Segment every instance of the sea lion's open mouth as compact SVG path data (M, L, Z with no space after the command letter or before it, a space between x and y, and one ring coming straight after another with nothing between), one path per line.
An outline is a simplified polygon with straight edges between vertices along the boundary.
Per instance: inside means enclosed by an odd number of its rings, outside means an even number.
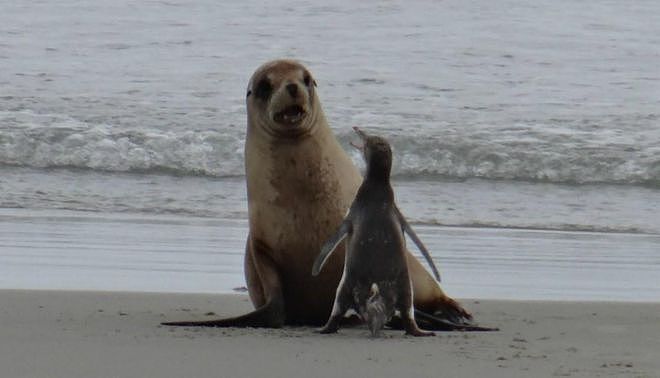
M292 105L283 109L282 111L275 113L274 117L273 117L276 122L283 124L295 124L301 121L305 117L306 113L302 106L298 105Z

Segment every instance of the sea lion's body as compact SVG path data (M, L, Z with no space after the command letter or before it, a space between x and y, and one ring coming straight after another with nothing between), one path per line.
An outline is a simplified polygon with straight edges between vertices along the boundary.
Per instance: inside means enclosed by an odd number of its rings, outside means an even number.
M332 305L335 289L341 276L343 257L338 256L328 263L328 270L318 277L312 279L310 270L320 246L341 222L355 191L356 181L359 186L360 175L353 175L353 164L326 126L319 126L314 135L300 141L270 146L269 141L249 131L246 143L246 162L250 233L248 239L245 264L246 277L251 300L257 308L267 303L269 297L265 294L264 285L273 285L271 278L260 276L257 271L259 265L271 265L272 273L278 276L286 303L286 324L309 324L318 325L325 321ZM319 114L316 124L326 125L323 114Z
M284 325L322 325L328 318L344 264L343 245L328 260L321 274L315 278L310 274L313 262L321 246L341 223L362 181L360 173L336 139L328 125L315 89L315 83L307 69L296 61L277 60L262 65L251 78L247 95L248 124L245 151L246 173L249 210L249 234L246 247L245 270L248 292L256 310L243 316L217 320L165 323L172 325L278 327ZM456 302L444 294L438 283L412 254L407 253L406 257L414 293L415 307L428 313L430 321L439 320L437 327L455 329L471 319L471 315Z

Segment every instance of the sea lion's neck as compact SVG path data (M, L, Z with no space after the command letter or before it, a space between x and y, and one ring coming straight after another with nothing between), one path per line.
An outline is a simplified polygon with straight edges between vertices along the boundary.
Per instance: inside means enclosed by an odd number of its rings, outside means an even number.
M304 120L302 124L297 126L292 126L289 128L273 125L273 121L268 117L258 113L254 114L248 113L248 125L246 139L246 153L251 149L267 149L271 150L276 147L289 145L294 147L301 144L306 140L314 137L318 134L324 134L323 125L327 125L323 111L315 111L308 115L308 119Z
M322 243L327 236L328 230L332 230L340 223L360 184L361 178L359 172L334 136L322 113L315 116L314 132L305 138L294 140L280 140L266 133L257 132L258 124L250 124L246 141L245 157L250 223L264 223L262 227L250 227L265 232L259 236L273 243L280 240L281 236L299 229L315 230L313 234L309 232L298 240L304 242L306 238L314 245ZM270 214L266 218L263 214Z
M294 172L300 167L332 164L347 165L348 162L352 168L352 163L343 149L339 144L328 125L324 114L321 109L317 109L310 117L311 126L305 132L293 137L285 135L274 135L271 128L264 124L269 121L261 119L255 119L249 120L245 151L246 173L248 181L255 176L252 173L266 170L270 172L283 172L287 171ZM264 160L260 158L265 155L270 159Z

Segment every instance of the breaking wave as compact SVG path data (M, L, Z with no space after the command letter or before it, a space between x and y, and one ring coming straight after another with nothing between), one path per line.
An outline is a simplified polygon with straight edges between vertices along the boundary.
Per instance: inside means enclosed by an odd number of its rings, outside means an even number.
M536 181L575 184L601 183L660 186L660 146L616 142L609 138L607 142L595 140L582 140L570 133L558 135L537 135L527 131L508 135L500 130L481 130L477 134L434 131L437 135L425 133L423 129L417 129L414 133L388 130L382 132L392 143L395 155L394 175L414 179L433 178L464 179L473 178ZM239 176L244 174L243 157L244 131L239 128L226 130L166 131L157 129L129 130L116 128L109 125L92 125L63 116L45 115L23 112L0 112L0 165L46 168L61 167L115 172L168 173L180 175L196 175L216 177ZM339 140L349 149L349 141L355 137L350 130L339 131ZM356 161L360 160L356 151L350 151Z
M28 118L39 121L29 123L27 127L3 128L0 134L0 164L41 168L57 168L61 167L116 172L169 173L181 175L224 176L243 175L243 153L244 135L210 130L193 131L133 130L116 129L107 125L88 125L82 122L64 117L52 116L39 116L31 114ZM43 126L44 120L49 123Z

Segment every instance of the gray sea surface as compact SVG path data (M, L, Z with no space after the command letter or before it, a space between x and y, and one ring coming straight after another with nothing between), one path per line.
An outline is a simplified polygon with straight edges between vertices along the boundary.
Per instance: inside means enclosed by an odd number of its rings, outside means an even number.
M619 298L657 299L660 245L660 97L660 3L653 1L420 1L281 1L261 2L173 1L0 1L0 265L3 272L0 287L119 289L113 275L137 272L126 286L159 291L222 291L240 284L247 209L244 181L245 91L250 74L264 61L285 56L301 60L314 73L326 115L339 138L359 166L360 158L349 146L355 124L388 138L394 147L395 190L401 208L432 245L438 265L455 258L443 273L459 295L516 298L507 288L529 282L524 298L565 298L557 284L591 287L573 294L579 299L603 299L620 283L636 280ZM149 254L169 250L168 271L186 272L185 262L172 256L189 251L176 236L186 228L218 235L195 247L216 257L212 271L192 269L181 280L168 281ZM115 238L132 237L138 248L133 256L125 252L125 244L101 248L75 237L76 227L95 229L100 224L115 224ZM156 227L166 240L116 224L138 217L158 225L177 219L170 229ZM74 261L87 255L90 260L109 258L114 264L100 270ZM471 290L465 263L483 269L476 289ZM537 252L518 243L528 237L544 246ZM454 231L471 241L457 249ZM184 254L189 263L206 265L207 260ZM593 275L581 275L576 270L588 266ZM41 280L39 285L23 279L31 276ZM219 277L220 287L206 284ZM104 246L113 238L99 237ZM634 296L645 285L650 291Z

